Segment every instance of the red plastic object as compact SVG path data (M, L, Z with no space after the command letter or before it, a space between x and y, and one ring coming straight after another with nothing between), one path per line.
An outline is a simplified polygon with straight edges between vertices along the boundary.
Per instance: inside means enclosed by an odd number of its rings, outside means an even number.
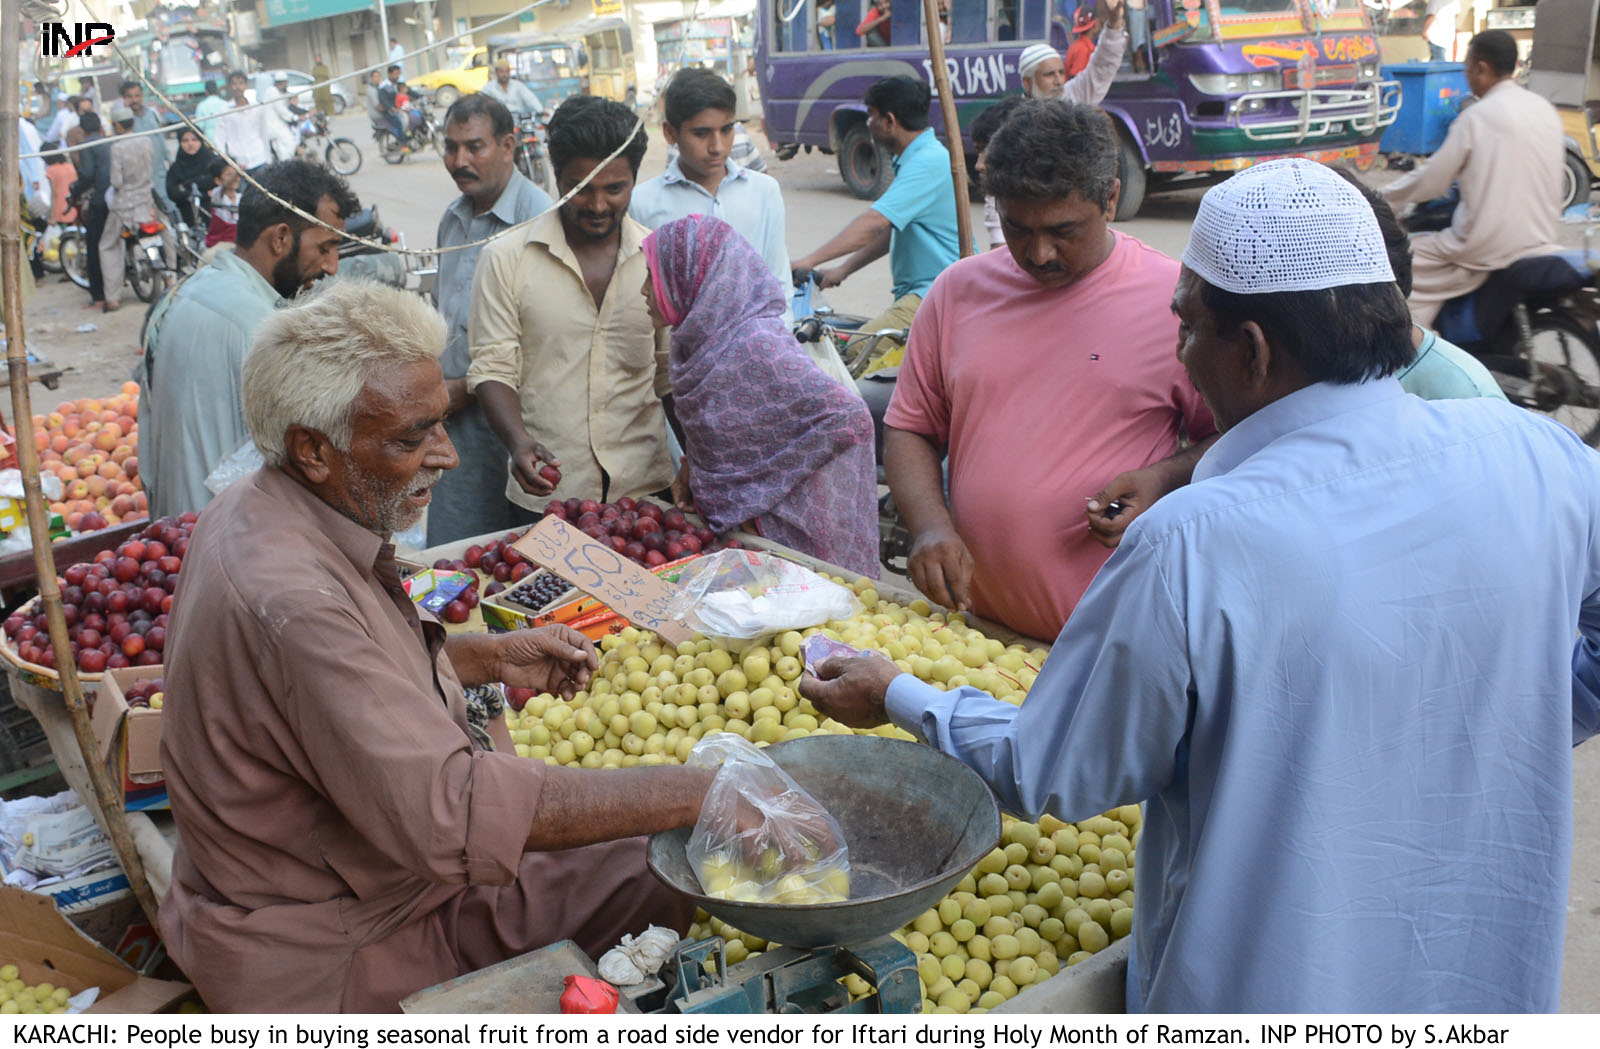
M619 1001L619 991L606 981L574 974L565 977L565 989L560 999L560 1006L562 1014L614 1014Z

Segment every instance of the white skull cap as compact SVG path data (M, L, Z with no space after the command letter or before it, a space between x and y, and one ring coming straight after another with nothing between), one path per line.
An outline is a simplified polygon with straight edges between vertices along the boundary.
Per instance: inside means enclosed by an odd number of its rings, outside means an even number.
M1053 57L1059 58L1060 54L1051 46L1047 44L1034 44L1026 48L1019 57L1018 64L1018 77L1029 77L1037 67L1045 61Z
M1302 158L1288 158L1251 166L1209 190L1201 201L1182 263L1215 287L1239 294L1328 289L1347 285L1389 283L1395 280L1374 211L1360 191L1324 165Z

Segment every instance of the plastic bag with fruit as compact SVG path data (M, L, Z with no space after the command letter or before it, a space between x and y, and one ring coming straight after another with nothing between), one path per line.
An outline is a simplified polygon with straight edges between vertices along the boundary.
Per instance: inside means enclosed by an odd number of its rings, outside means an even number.
M800 630L834 620L847 620L865 611L850 590L792 562L757 551L739 549L721 551L693 562L679 580L679 591L667 611L666 618L679 620L708 636L727 641L750 640L786 630Z
M756 746L733 733L719 732L705 737L690 751L687 766L718 769L686 847L686 856L707 895L739 901L799 905L841 902L849 898L850 872L848 849L838 822L808 793Z

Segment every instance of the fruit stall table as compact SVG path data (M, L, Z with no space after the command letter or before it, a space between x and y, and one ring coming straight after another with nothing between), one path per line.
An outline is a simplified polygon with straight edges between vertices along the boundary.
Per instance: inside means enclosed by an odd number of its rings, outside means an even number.
M1124 936L1075 966L1063 966L1053 977L1023 989L1014 997L992 1010L1007 1013L1074 1013L1119 1012L1125 1011L1125 989L1130 943ZM734 536L747 548L769 552L812 569L854 583L864 579L860 575L754 535L739 533ZM416 552L412 562L426 567L439 560L457 560L472 546L486 546L504 536L498 532ZM970 626L1008 645L1018 644L1032 648L1048 648L1050 644L1015 633L1004 625L969 615L964 617ZM890 575L878 580L867 580L881 597L907 606L924 598L904 578ZM485 629L476 607L470 622L449 628L460 631L480 631ZM461 982L471 982L471 976L461 978Z

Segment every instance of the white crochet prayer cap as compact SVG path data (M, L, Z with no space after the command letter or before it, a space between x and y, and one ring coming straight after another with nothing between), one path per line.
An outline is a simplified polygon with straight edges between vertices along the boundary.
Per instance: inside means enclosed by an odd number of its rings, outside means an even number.
M1203 197L1181 262L1218 289L1243 294L1326 289L1349 285L1394 282L1394 276L1373 209L1358 190L1325 166L1302 158L1289 158L1251 166L1209 190Z
M1018 61L1018 71L1019 77L1028 77L1042 63L1052 57L1060 57L1058 52L1048 44L1035 44L1026 48L1021 54Z

